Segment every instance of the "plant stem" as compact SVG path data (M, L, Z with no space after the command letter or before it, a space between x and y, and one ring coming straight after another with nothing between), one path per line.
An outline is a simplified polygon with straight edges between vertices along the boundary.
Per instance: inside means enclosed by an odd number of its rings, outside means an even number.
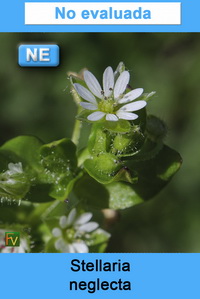
M82 129L82 123L78 120L76 118L73 131L72 136L72 142L76 145L78 145L80 137L81 127ZM80 99L78 95L77 94L73 88L72 90L72 95L74 100L78 107L77 115L79 113L80 113L81 108L79 104L80 103Z
M78 145L80 137L80 135L82 124L79 120L76 119L75 122L73 131L72 136L72 142L76 145Z

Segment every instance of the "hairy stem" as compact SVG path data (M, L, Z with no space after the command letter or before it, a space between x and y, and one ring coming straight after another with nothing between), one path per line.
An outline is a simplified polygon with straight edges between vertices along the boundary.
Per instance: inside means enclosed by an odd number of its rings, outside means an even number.
M78 145L80 137L81 127L82 129L82 123L78 120L76 118L75 122L72 135L72 142L76 145ZM80 113L81 107L79 104L80 103L80 99L78 95L74 89L72 89L72 94L74 101L77 105L78 106L78 110L77 113Z

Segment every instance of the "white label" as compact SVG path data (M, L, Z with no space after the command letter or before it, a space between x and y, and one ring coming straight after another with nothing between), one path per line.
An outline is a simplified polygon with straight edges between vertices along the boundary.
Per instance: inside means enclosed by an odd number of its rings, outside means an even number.
M136 2L132 3L128 2L78 2L73 3L71 2L34 2L30 3L25 3L25 24L28 25L181 25L181 3L175 2L166 3L150 2Z

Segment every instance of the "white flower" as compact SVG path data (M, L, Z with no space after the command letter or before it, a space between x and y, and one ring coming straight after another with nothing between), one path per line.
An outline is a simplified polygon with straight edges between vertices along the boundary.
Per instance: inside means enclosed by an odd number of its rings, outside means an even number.
M30 249L27 240L24 238L20 238L20 246L15 247L5 246L5 232L9 231L9 229L6 230L0 229L0 253L25 253L30 251Z
M18 173L23 173L22 163L20 162L16 163L10 163L8 164L8 168L7 172L9 175L20 174Z
M92 73L86 70L83 74L85 82L88 88L88 89L78 83L74 83L73 85L78 94L87 102L81 102L80 104L85 110L95 111L86 118L91 121L97 121L105 117L106 121L117 121L120 119L130 120L134 120L138 118L138 115L132 112L140 110L146 106L146 101L141 100L139 101L132 102L143 94L143 89L139 88L132 90L125 94L126 89L130 79L130 75L128 71L122 71L115 83L115 78L119 71L114 72L110 66L105 69L103 76L103 90L98 81Z
M64 216L60 216L59 223L60 227L55 227L52 231L53 236L57 239L54 245L57 250L65 253L69 252L70 253L88 253L89 249L86 243L83 239L87 238L87 234L92 232L98 228L98 224L95 222L89 222L92 217L92 213L84 213L77 217L76 209L72 209L69 214L68 217Z

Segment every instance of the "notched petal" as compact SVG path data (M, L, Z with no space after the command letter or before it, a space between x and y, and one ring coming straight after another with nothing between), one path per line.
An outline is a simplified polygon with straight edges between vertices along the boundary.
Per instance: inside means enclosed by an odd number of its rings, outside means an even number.
M121 95L122 95L126 88L128 84L130 79L130 75L128 71L123 71L120 75L116 82L114 89L114 98L116 99Z
M75 208L71 210L67 218L67 224L68 226L72 224L74 221L76 217L76 213L77 215L76 210Z
M81 106L85 109L90 110L97 110L98 109L97 105L91 103L81 102L80 105Z
M114 76L112 68L110 66L106 68L103 75L103 85L104 95L105 97L109 97L112 93L114 85Z
M109 121L118 121L119 120L117 116L114 114L107 114L106 116L106 120Z
M67 225L67 220L68 220L66 216L61 216L59 222L61 228L65 228Z
M97 121L101 119L105 116L105 113L100 111L97 111L93 113L88 116L87 119L91 121Z
M62 234L61 230L58 228L53 228L52 233L54 237L60 237Z
M80 84L76 83L73 84L73 85L75 89L80 96L81 97L85 100L92 103L96 103L96 100L93 94L88 90Z
M76 221L75 220L75 225L81 225L87 223L92 217L92 213L88 212L89 213L84 213L78 217Z
M85 242L74 242L73 245L73 247L76 253L88 253L89 251L88 247Z
M103 98L102 89L98 81L94 75L90 72L86 70L85 72L84 70L84 79L88 87L93 94L97 97L101 99Z
M119 111L116 113L117 115L120 119L129 120L134 120L138 118L138 115L137 115L133 113L127 112Z
M144 101L135 101L137 102L133 102L129 104L127 104L121 107L118 111L125 111L130 112L139 110L145 107L147 103Z
M94 222L88 222L88 223L81 225L78 230L82 232L91 232L98 228L99 224L98 226L98 223Z
M125 95L124 96L123 98L118 101L119 104L126 103L130 102L134 100L140 96L141 96L144 90L142 89L144 88L139 88L135 89L131 91Z

